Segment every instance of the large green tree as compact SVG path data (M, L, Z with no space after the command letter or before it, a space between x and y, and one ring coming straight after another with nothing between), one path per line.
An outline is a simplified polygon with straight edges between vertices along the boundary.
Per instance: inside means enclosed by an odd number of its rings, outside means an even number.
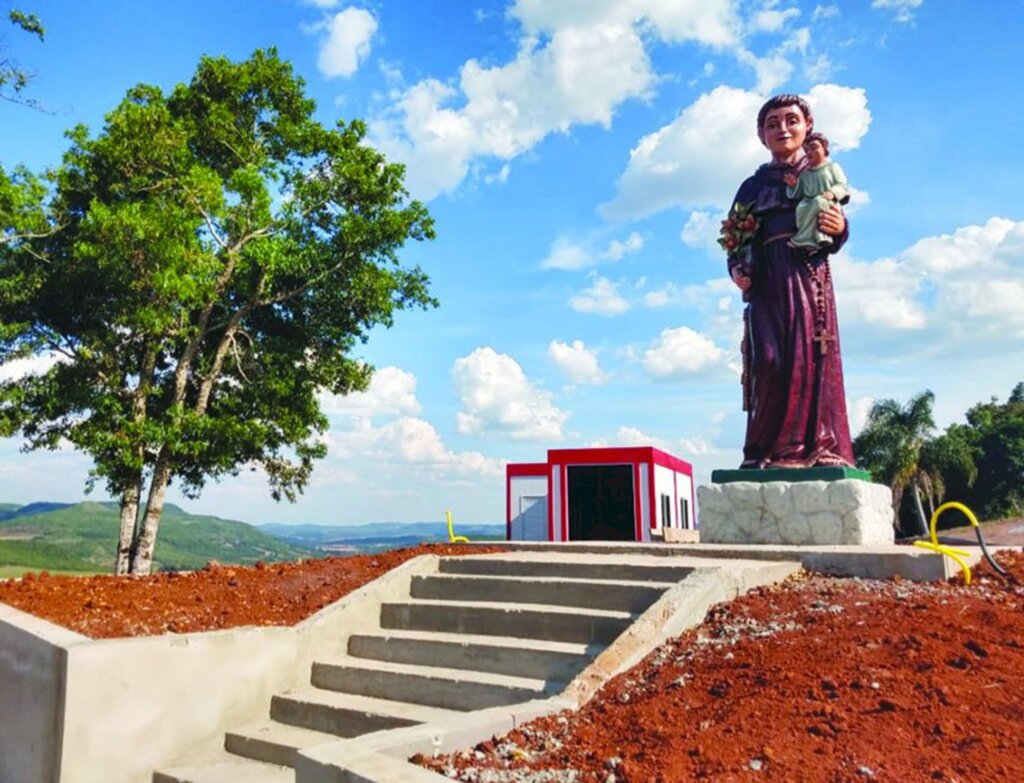
M1006 402L1001 404L995 397L988 402L975 405L966 414L966 424L955 424L950 427L947 434L966 444L977 467L976 481L969 483L957 481L954 489L976 513L987 519L1024 515L1024 383L1018 383L1011 392Z
M357 121L327 129L313 118L314 107L289 65L268 49L241 63L204 57L191 81L166 95L155 86L137 85L108 117L98 137L79 126L69 133L71 146L45 188L24 170L4 179L4 240L0 250L0 360L48 356L56 360L48 370L0 385L0 434L22 433L28 448L53 448L66 440L94 458L91 482L101 481L121 500L121 533L116 562L117 572L149 572L167 486L175 479L187 495L198 495L207 480L235 474L243 466L262 466L274 497L295 499L325 451L321 435L327 425L317 399L322 389L341 394L365 388L372 370L353 353L375 325L391 326L395 310L434 305L423 271L401 266L397 253L406 241L433 238L431 217L403 188L403 170L363 143L365 127Z

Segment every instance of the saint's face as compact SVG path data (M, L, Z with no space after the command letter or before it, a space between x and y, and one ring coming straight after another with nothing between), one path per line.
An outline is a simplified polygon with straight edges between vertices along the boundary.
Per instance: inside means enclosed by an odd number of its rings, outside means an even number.
M800 150L809 129L807 121L798 105L790 105L771 110L767 113L762 129L765 144L775 159L789 159Z
M820 141L814 140L807 147L806 152L811 166L816 167L820 165L824 162L826 157L824 148Z

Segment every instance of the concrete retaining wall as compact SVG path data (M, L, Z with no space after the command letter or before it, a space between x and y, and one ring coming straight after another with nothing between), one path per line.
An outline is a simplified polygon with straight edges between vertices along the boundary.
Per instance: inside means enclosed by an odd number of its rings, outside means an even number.
M436 555L411 560L292 628L246 628L203 633L94 641L0 604L0 783L149 783L154 767L170 765L222 745L224 732L267 712L272 694L308 683L312 660L343 655L351 629L364 629L377 625L382 602L407 597L411 575L437 572Z
M24 783L29 780L44 783L57 783L60 779L60 753L65 692L66 649L85 638L77 634L21 612L4 604L0 604L0 783Z

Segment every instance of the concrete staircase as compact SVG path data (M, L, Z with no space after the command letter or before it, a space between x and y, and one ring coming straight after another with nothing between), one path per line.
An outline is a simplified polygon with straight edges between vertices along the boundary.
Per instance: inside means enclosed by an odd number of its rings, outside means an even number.
M273 696L267 717L226 733L223 751L185 766L155 771L153 783L292 783L297 751L375 732L426 723L444 723L463 713L535 700L558 694L667 590L694 572L692 563L673 563L674 558L513 553L439 559L437 574L411 576L407 599L382 603L378 627L353 629L336 656L313 663L309 686Z

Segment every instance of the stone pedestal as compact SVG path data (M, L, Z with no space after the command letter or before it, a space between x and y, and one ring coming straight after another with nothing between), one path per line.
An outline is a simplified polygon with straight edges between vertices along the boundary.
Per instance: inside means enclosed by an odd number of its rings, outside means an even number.
M701 541L708 543L818 545L866 545L893 544L894 538L891 492L887 486L859 479L844 478L839 480L757 481L735 481L700 486L697 491Z

